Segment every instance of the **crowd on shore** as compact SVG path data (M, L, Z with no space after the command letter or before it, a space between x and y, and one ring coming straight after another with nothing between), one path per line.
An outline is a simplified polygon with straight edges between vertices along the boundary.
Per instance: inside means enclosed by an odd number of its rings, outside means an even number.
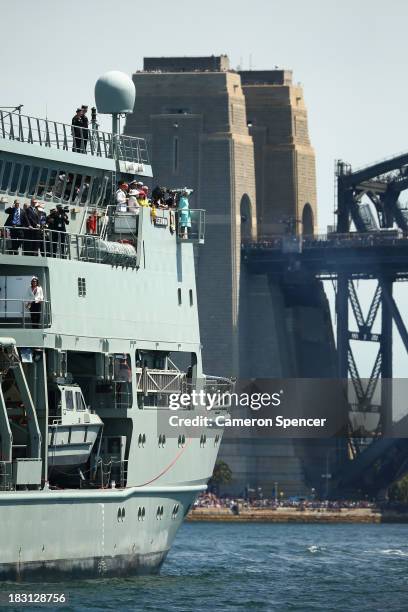
M376 503L365 500L347 500L335 501L311 499L307 499L303 497L295 497L277 500L265 498L261 499L248 499L241 497L234 498L226 496L219 497L213 493L207 492L200 495L194 504L193 509L204 508L211 508L215 509L224 508L230 509L233 513L239 509L258 509L271 510L284 509L307 510L322 510L335 511L343 509L349 509L372 508L376 507Z

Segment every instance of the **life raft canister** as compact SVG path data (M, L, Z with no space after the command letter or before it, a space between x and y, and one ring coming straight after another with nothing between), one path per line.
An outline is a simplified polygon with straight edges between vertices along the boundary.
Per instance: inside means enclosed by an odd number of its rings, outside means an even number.
M97 213L93 213L88 216L86 224L87 229L87 233L92 234L96 234L97 232Z

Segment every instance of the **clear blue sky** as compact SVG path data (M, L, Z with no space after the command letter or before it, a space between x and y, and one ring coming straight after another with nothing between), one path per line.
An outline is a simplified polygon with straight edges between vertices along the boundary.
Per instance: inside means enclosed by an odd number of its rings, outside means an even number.
M319 225L322 231L332 222L334 182L333 173L334 159L341 158L357 166L407 149L407 58L408 2L404 0L291 0L205 0L151 0L147 2L101 0L90 1L20 0L15 2L1 2L2 39L0 71L0 105L24 104L23 112L64 121L70 120L77 105L93 102L93 90L96 79L107 70L118 69L130 74L142 67L142 56L203 55L227 53L233 66L249 67L250 59L253 68L267 69L276 65L292 69L295 81L302 82L309 113L309 130L317 158ZM403 353L397 343L397 354Z

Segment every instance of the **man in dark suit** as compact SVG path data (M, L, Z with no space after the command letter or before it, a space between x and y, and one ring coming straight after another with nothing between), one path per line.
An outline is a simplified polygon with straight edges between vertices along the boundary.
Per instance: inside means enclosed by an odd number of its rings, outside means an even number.
M26 211L24 222L25 229L24 230L24 254L33 255L38 255L39 244L41 236L39 226L39 216L36 209L38 203L35 198L32 198L29 206Z
M6 222L4 226L10 228L10 232L11 242L12 249L11 250L13 254L18 254L18 248L22 245L24 238L24 231L23 227L24 223L25 211L20 209L20 205L17 199L16 201L15 199L13 207L10 207L4 210L8 216Z

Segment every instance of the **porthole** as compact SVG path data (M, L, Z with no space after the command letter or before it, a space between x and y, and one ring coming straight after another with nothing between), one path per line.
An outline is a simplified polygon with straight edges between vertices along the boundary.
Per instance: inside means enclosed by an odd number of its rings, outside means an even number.
M122 517L122 512L121 508L118 508L117 515L117 521L120 522Z
M143 521L145 516L145 508L143 507L139 507L138 510L138 521Z
M164 508L163 505L157 507L156 515L156 519L159 520L161 520L163 516L164 512Z
M175 520L177 516L179 509L179 505L178 503L174 505L172 512L172 519Z
M219 442L220 437L219 434L216 434L215 438L214 439L214 446L216 446Z
M158 446L164 448L165 444L166 444L166 438L165 434L160 434L158 440Z
M178 305L181 305L182 303L182 299L181 288L178 288L177 292L178 298Z
M178 445L179 447L183 447L185 444L185 435L183 434L178 436Z
M189 291L189 295L190 307L194 306L193 305L193 292L191 288Z
M202 434L200 438L200 447L204 447L206 443L206 435L204 434Z
M139 434L138 441L138 446L143 448L146 442L146 435L144 434Z
M145 516L145 507L143 507L142 510L142 520L144 520Z

